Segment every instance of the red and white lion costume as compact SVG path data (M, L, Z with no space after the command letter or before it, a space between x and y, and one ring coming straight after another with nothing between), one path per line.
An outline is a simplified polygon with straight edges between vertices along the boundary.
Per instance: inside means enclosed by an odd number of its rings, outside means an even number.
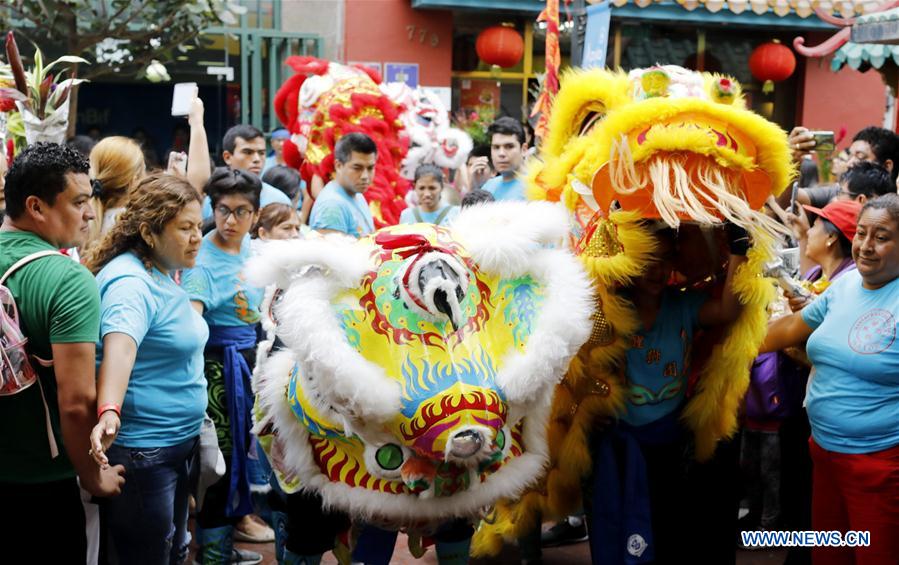
M316 175L326 182L331 179L334 171L333 151L336 141L343 135L354 132L364 133L373 139L379 149L374 181L364 195L370 204L377 227L395 224L406 205L404 199L410 183L400 175L400 166L407 153L408 141L401 118L403 108L380 90L381 79L375 71L361 67L352 67L312 57L290 56L284 62L297 72L281 86L274 99L275 110L280 120L293 136L284 145L284 157L287 164L298 169L308 184Z

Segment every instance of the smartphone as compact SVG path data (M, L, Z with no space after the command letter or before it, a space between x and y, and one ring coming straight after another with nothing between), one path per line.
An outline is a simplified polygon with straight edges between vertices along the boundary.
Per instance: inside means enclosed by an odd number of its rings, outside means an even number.
M799 189L798 182L793 182L792 189L790 201L790 210L793 214L798 215L799 213L799 208L797 200L798 191Z
M184 175L186 175L187 158L187 154L183 152L173 152L175 151L169 153L167 168L168 172Z
M810 131L809 133L813 136L815 143L814 151L822 153L832 153L835 149L835 139L833 131Z
M191 103L195 95L197 87L197 83L191 82L189 83L178 83L174 85L171 114L173 116L187 116L190 112Z

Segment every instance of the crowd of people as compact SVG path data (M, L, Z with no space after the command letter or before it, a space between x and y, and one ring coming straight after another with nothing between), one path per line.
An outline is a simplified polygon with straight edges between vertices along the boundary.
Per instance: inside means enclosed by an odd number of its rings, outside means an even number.
M316 497L282 493L252 432L252 383L264 289L251 286L244 277L244 265L266 242L335 233L358 238L375 232L375 221L364 195L374 178L378 147L366 134L349 133L336 142L334 178L306 184L283 160L284 129L271 133L271 157L262 131L246 123L229 128L222 141L221 167L214 167L208 152L201 100L192 105L186 166L148 172L140 144L126 137L106 137L91 147L36 143L21 151L2 173L4 222L0 234L0 280L14 298L38 385L0 399L0 498L6 503L0 535L8 562L98 563L183 563L195 543L197 563L257 563L260 555L234 547L234 541L275 542L279 563L315 563L334 541L309 534L347 525L332 515L333 524L301 527L295 522ZM746 528L871 531L871 547L816 549L815 563L899 563L899 370L896 319L899 314L899 164L899 136L885 129L867 127L855 136L847 154L834 157L835 184L798 187L794 203L787 196L769 206L794 229L804 285L785 294L791 312L772 321L754 372L737 453L746 475ZM747 235L731 229L729 266L722 296L713 299L668 288L678 247L678 233L661 228L654 232L659 248L655 264L621 292L632 302L643 326L636 336L681 364L688 357L692 332L735 319L741 309L731 286L733 272L746 261ZM682 519L692 490L709 488L681 470L685 446L676 426L687 390L682 387L656 402L629 402L616 428L642 434L656 562L680 562L697 548L683 546L691 524ZM526 197L521 172L529 150L521 123L504 116L489 127L490 149L476 149L451 184L446 171L429 164L417 168L412 183L414 197L399 222L450 225L463 207ZM365 526L353 560L368 563L389 563L396 534ZM627 355L627 381L650 390L660 389L662 377L636 348ZM471 525L453 523L447 528L442 563L467 562ZM592 448L596 472L611 464L605 443L616 436L598 430ZM798 165L815 141L804 127L789 134ZM753 402L752 395L771 380L782 394L777 404ZM601 539L603 528L587 505L591 535ZM725 502L722 524L737 523L739 514ZM808 553L796 548L789 562L809 561ZM575 530L585 522L575 516L564 523ZM735 552L736 541L727 539L723 554Z

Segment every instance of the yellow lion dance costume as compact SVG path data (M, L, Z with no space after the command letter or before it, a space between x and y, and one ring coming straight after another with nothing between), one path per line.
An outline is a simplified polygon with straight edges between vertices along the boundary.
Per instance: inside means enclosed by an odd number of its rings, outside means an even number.
M528 196L533 199L562 202L572 212L572 242L594 283L596 306L590 340L580 350L555 393L549 426L550 464L543 482L517 500L498 503L476 534L473 554L495 554L505 540L513 540L534 527L536 517L559 518L575 511L581 499L581 479L590 473L592 463L588 447L589 432L599 419L619 416L625 407L624 358L640 322L628 300L614 292L640 275L652 257L655 243L641 219L660 219L675 229L683 222L711 226L727 220L749 231L753 244L744 263L734 274L733 288L743 307L738 319L723 331L705 337L706 343L693 343L691 380L695 380L680 419L694 435L696 458L701 461L711 458L719 441L737 430L737 411L749 384L749 370L766 330L766 309L776 290L760 273L772 255L776 224L758 211L769 196L778 194L790 183L793 173L786 135L779 127L746 109L738 83L727 77L667 66L635 70L628 74L601 70L571 71L563 79L538 161L529 165Z

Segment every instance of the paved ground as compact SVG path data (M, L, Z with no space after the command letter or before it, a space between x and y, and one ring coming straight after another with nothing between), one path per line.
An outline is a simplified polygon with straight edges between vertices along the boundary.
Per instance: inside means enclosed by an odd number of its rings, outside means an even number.
M544 549L543 556L543 565L590 565L589 545L585 542L578 544L555 548ZM781 550L775 551L742 551L737 552L737 565L780 565L784 562L785 552ZM416 559L408 552L406 536L400 535L392 564L397 565L437 565L436 555L431 547L421 559ZM472 565L506 565L519 563L517 548L508 547L497 558L472 560ZM239 544L237 546L262 553L264 556L263 565L276 565L272 544ZM322 565L337 565L337 560L330 554L326 554L322 561Z

